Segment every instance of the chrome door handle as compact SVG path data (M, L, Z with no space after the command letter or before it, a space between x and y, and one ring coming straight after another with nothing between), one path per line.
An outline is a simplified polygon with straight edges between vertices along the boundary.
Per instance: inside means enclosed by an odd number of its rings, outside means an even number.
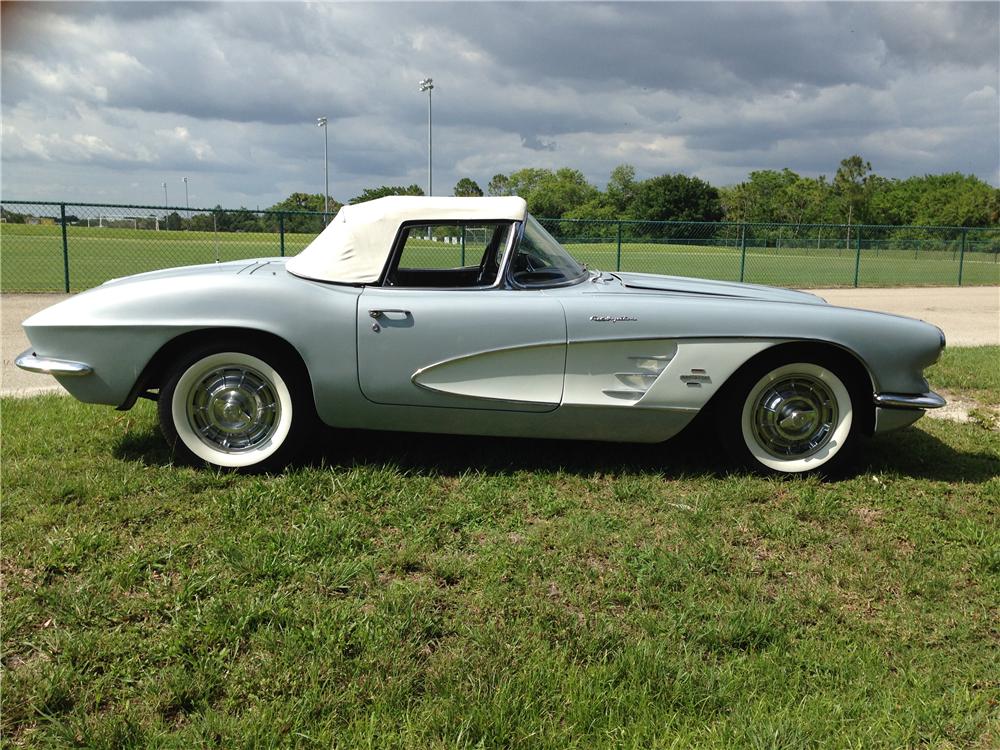
M411 311L400 309L371 309L368 311L370 318L376 319L388 313L394 313L409 316Z

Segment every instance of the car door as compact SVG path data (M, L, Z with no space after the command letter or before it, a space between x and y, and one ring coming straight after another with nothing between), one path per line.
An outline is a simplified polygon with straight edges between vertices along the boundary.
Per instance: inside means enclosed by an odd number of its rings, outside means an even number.
M382 404L516 411L546 411L555 409L561 401L566 349L566 324L562 305L543 290L467 289L407 289L391 287L366 287L358 299L357 320L358 376L361 389L367 399Z

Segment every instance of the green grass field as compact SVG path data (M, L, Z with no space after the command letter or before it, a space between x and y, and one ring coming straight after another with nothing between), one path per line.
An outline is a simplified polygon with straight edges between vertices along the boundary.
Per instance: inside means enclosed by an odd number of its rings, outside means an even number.
M70 287L74 291L92 287L110 278L172 266L279 255L279 235L264 233L212 233L68 227ZM0 225L0 291L61 291L64 287L63 247L59 226ZM852 286L855 280L855 251L787 247L748 249L742 277L748 282L794 287ZM682 275L728 280L740 280L741 254L739 248L682 244L626 244L622 247L621 270ZM952 250L880 250L862 249L858 281L861 286L957 285L961 261ZM1000 265L997 254L967 252L961 266L963 284L1000 284ZM568 249L593 268L613 271L619 263L616 244L568 243ZM460 249L456 246L427 242L427 263L442 266L459 265ZM285 255L295 255L313 239L313 235L285 234Z
M931 372L936 386L953 391L964 393L986 406L1000 406L1000 348L993 346L952 348L946 351L941 361L936 364Z
M0 724L4 747L685 748L994 748L1000 745L997 604L1000 599L1000 433L983 425L931 421L869 443L856 478L829 483L725 474L701 439L642 446L374 433L327 433L319 455L277 476L251 477L174 467L157 430L153 405L144 401L128 414L50 396L3 402L2 713ZM1000 348L949 349L929 375L932 386L1000 398L995 366Z

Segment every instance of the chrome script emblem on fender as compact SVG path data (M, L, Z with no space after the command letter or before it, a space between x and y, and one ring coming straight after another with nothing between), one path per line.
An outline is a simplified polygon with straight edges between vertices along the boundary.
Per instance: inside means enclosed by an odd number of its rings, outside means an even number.
M600 315L594 315L589 317L592 322L609 322L613 323L622 322L633 322L638 321L636 317L624 315L620 316Z

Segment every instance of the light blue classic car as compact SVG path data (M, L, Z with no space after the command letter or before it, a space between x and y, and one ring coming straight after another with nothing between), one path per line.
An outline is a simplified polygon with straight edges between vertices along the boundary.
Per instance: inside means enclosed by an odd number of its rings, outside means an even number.
M281 468L318 426L491 435L654 442L675 436L702 411L716 423L721 442L736 463L763 472L798 473L841 468L860 438L908 425L945 401L930 391L921 371L938 359L946 341L939 328L913 319L831 306L812 294L765 287L654 275L587 270L531 217L522 198L391 197L345 208L303 252L290 260L272 258L172 269L113 280L42 311L23 323L32 347L16 360L23 369L51 374L77 399L129 409L140 396L156 400L163 432L179 460L246 470Z

